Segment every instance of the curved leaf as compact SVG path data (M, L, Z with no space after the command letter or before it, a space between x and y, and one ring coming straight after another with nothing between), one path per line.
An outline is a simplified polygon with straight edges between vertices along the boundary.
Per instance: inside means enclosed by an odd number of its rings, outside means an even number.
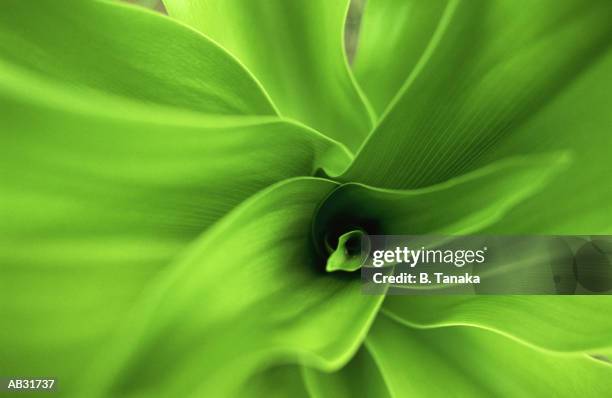
M608 178L612 173L612 166L609 161L612 119L609 111L610 91L606 85L612 64L612 56L607 55L529 123L499 145L483 163L496 157L528 152L536 152L545 148L560 148L570 146L575 149L574 161L566 172L555 178L542 190L510 211L507 216L487 229L486 233L603 234L612 232L611 207L612 184ZM409 324L426 328L450 325L470 325L493 330L539 347L557 351L579 351L597 354L603 349L612 347L612 322L604 316L612 307L609 297L600 296L594 297L388 297L385 303L386 309Z
M395 190L377 189L357 184L344 184L332 192L318 210L313 227L313 237L321 254L333 252L328 258L328 271L339 270L351 271L359 267L360 261L347 261L345 244L350 237L349 230L357 233L361 230L374 235L444 234L455 235L474 233L500 220L509 210L541 189L553 176L567 165L568 159L565 153L512 158L497 162L462 176L434 186L416 190Z
M164 0L170 15L198 29L222 45L241 60L246 66L262 83L283 115L296 119L345 144L354 151L370 131L372 123L366 106L354 83L345 57L343 36L348 0L333 1L323 0L268 0L263 3L249 0Z
M382 115L389 104L399 91L425 51L437 27L449 0L367 0L359 29L359 39L355 59L352 66L356 78L378 115Z
M546 188L511 209L505 217L487 228L486 233L527 234L612 234L612 185L609 177L612 173L612 166L609 160L609 149L612 144L612 116L609 111L610 91L607 83L612 65L612 55L607 55L529 123L499 145L482 163L500 156L534 152L547 148L574 147L574 160L566 171L550 181ZM388 297L385 303L387 309L410 324L425 327L461 324L491 329L539 347L557 351L583 351L597 354L601 348L612 348L612 322L602 314L608 313L612 307L611 298L603 296L564 297Z
M389 391L377 365L366 348L363 346L346 366L335 372L329 372L327 373L308 368L303 369L305 383L311 398L341 398L364 397L391 398Z
M41 79L24 79L5 81L8 75L0 72L0 220L0 315L5 321L0 329L0 354L6 374L51 374L62 379L67 391L83 361L102 349L111 329L120 321L146 283L189 242L244 199L270 184L293 176L310 174L320 167L343 167L349 160L345 150L325 137L302 127L274 118L195 118L157 110L154 115L106 97L77 95L69 90L60 90ZM94 108L102 104L110 106L100 111ZM76 103L85 105L72 109Z
M606 0L587 1L576 0L532 2L526 1L477 0L460 2L450 0L426 49L380 123L362 146L350 168L340 178L344 181L354 181L373 186L398 189L426 186L451 178L464 172L485 152L535 114L582 71L608 50L612 35L612 3Z
M520 296L464 297L412 297L388 296L384 308L388 313L414 327L430 329L446 326L463 325L492 330L496 332L544 349L562 352L581 352L596 353L605 348L612 348L612 319L601 314L607 313L612 306L612 299L604 296L595 297L581 296L572 297L558 296Z
M107 353L91 373L91 380L84 380L84 392L103 391L101 395L120 396L140 393L148 388L164 396L182 396L188 393L205 396L232 396L253 373L277 363L299 362L319 369L332 370L341 367L359 347L383 297L359 295L361 285L359 279L340 278L323 272L323 265L316 261L307 238L315 205L337 184L323 179L302 178L287 181L269 188L244 203L201 237L183 257L153 286L124 329L115 348Z
M604 57L529 123L501 142L481 163L500 156L537 152L543 149L572 148L574 161L562 178L553 179L547 188L513 210L504 221L491 227L490 233L582 234L587 235L612 234L612 163L609 158L612 145L612 114L609 110L612 103L612 87L609 73L612 68L612 52Z
M605 396L612 388L612 366L580 354L559 356L532 349L499 335L475 328L451 327L425 331L412 329L380 315L367 338L366 344L385 377L392 395L397 397L408 396L449 397L449 386L454 396L537 397L562 396Z
M96 91L140 102L215 114L273 115L275 111L269 100L256 81L235 59L216 44L200 34L161 15L138 7L106 2L70 0L58 2L53 0L39 0L35 5L19 0L5 0L0 15L0 58L3 62L33 74L38 74L69 87L86 91Z
M250 379L245 384L237 395L237 397L244 398L250 398L248 397L259 398L263 397L270 398L284 398L288 397L295 398L311 398L307 391L302 375L301 368L297 365L284 365L270 368L255 375Z

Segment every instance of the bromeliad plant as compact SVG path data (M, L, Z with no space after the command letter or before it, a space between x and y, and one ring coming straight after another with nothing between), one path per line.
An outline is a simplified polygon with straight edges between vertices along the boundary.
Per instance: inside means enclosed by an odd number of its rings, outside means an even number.
M349 68L343 46L343 29L349 0L165 0L171 18L132 6L102 1L2 0L0 16L1 213L1 375L57 377L61 394L85 397L186 396L396 397L411 396L601 396L612 391L612 365L587 354L605 355L612 346L611 302L608 297L382 297L362 295L352 250L346 244L360 234L483 233L612 234L612 150L611 75L612 2L605 0L523 1L511 0L367 0L354 63Z

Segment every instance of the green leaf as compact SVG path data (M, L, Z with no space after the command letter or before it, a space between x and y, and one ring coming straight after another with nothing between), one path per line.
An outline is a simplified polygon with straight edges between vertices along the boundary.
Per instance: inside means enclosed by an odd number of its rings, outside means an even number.
M531 120L501 141L479 163L485 164L499 157L568 147L573 149L573 160L566 171L553 178L545 188L511 209L505 217L486 229L484 233L545 234L604 234L612 232L612 191L608 182L612 171L609 159L609 149L612 144L610 129L612 118L608 110L610 101L609 71L612 66L612 55L607 55L595 63ZM548 350L597 353L603 348L612 347L612 323L600 314L609 312L612 304L607 297L388 297L384 308L411 325L428 328L450 325L470 325L491 330Z
M543 187L554 175L567 166L568 158L565 153L511 158L493 163L475 171L434 186L415 190L398 190L378 189L358 184L345 184L337 188L324 202L317 213L313 227L313 237L321 254L329 253L327 267L329 271L340 270L351 271L358 268L360 258L351 261L347 253L346 244L352 234L358 234L360 230L376 235L439 234L461 235L477 232L501 219L510 209L528 198Z
M4 63L75 89L100 92L135 101L213 114L273 115L275 111L265 93L249 73L230 55L216 44L195 31L159 14L134 6L117 3L71 0L66 1L40 0L35 5L19 0L5 0L0 15L0 57Z
M18 98L9 91L0 91L4 133L0 139L5 154L0 160L3 167L2 204L7 213L3 220L3 227L24 233L51 228L58 219L70 215L75 223L71 228L81 225L86 229L101 221L95 228L114 232L119 225L174 234L178 231L192 237L247 197L266 186L289 177L312 174L319 167L342 168L350 159L342 147L317 133L294 124L273 118L211 118L186 122L170 117L165 121L157 120L145 121L126 113L125 118L69 111L61 102L42 103L37 99ZM26 227L23 222L26 213L33 224Z
M605 348L612 348L612 319L601 314L607 313L612 306L612 300L608 297L590 297L586 296L566 297L561 296L549 297L540 296L442 297L412 297L388 296L383 309L393 316L414 327L429 329L447 326L464 325L491 330L543 349L562 352L581 352L596 353Z
M533 349L494 333L476 328L450 327L431 330L415 330L400 324L383 315L378 317L367 338L366 345L385 378L392 396L411 396L448 397L450 388L453 396L468 397L493 396L498 397L522 397L575 396L596 397L605 396L612 388L612 366L580 354L566 355L555 355Z
M612 234L612 163L609 158L612 145L612 114L609 107L612 102L612 86L610 78L612 67L612 53L608 53L587 71L567 90L559 96L531 121L499 144L482 162L501 156L511 156L518 153L536 152L543 149L572 148L574 160L567 171L551 181L547 188L513 210L504 221L492 227L490 233L494 234L499 232L518 234L532 233L545 234Z
M389 104L398 92L423 54L437 27L448 1L442 0L419 1L415 0L367 0L361 21L357 51L352 67L356 78L378 115L382 115Z
M64 379L66 390L85 359L95 355L147 282L194 238L243 200L266 186L293 176L312 174L319 167L343 167L350 159L342 148L322 135L294 124L273 118L195 117L158 110L152 114L130 104L95 95L77 95L68 89L61 90L45 81L16 73L10 75L22 79L6 81L7 74L0 72L0 117L2 121L0 169L0 234L2 242L0 246L0 315L5 321L0 331L0 352L7 374L51 374Z
M612 36L612 3L606 0L584 1L580 0L542 1L535 5L529 1L478 0L461 2L450 0L424 52L375 130L361 148L351 166L341 179L386 188L409 188L425 186L451 178L468 170L481 155L496 146L499 140L509 135L536 113L609 48ZM425 31L431 21L425 17ZM395 57L396 62L404 62L403 57ZM394 26L394 21L385 21L387 25Z
M308 368L303 368L305 383L311 398L342 398L363 397L392 398L389 391L377 365L368 351L363 345L357 353L346 366L335 372L322 372Z
M257 374L247 381L240 391L236 396L240 398L259 398L263 397L270 398L311 398L306 389L302 375L301 368L297 365L284 365L273 367Z
M207 232L172 266L148 292L132 317L124 323L124 329L117 339L117 346L100 358L99 365L83 383L83 394L90 396L90 391L102 391L101 395L120 396L149 390L164 396L183 396L189 392L197 395L221 397L231 396L253 373L276 364L297 362L327 371L340 368L357 350L380 304L382 297L360 295L361 284L359 278L349 279L324 273L323 265L314 256L307 238L312 217L317 204L337 185L329 180L302 178L287 181L269 188L245 202Z
M153 9L158 7L161 3L161 0L132 0L131 3L140 5L141 6ZM124 0L119 0L122 1L126 1Z
M574 159L566 172L551 180L547 187L513 209L501 220L487 229L485 233L594 234L612 233L612 190L609 183L612 167L609 161L609 149L612 144L610 129L612 117L609 111L610 91L607 83L612 62L612 55L602 59L529 123L503 142L491 153L490 158L528 152L536 152L545 148L557 148L569 146L575 148ZM452 324L467 324L494 330L539 347L557 351L583 351L597 354L603 348L612 348L612 321L602 314L608 313L612 307L610 297L586 297L420 297L388 297L385 303L387 309L410 324L428 328Z
M344 25L349 1L307 0L268 0L264 3L248 0L164 0L166 7L170 15L198 29L219 43L240 59L261 82L272 98L282 115L296 119L345 144L352 149L356 149L369 132L372 122L363 99L355 85L346 60L343 37Z
M363 230L352 230L343 234L339 238L335 249L331 248L332 249L331 253L327 259L326 266L326 272L332 272L342 270L349 271L349 272L357 270L361 267L361 252L360 247L362 238L366 235Z
M592 357L593 357L606 363L611 364L612 364L612 350L603 350L593 354Z

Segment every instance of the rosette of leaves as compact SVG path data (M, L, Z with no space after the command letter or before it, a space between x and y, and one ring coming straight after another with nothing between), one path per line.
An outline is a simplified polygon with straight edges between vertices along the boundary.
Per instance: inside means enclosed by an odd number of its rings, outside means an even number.
M612 229L611 1L369 0L364 11L354 62L349 67L342 42L348 0L165 0L170 17L130 5L100 1L3 0L0 15L0 121L1 175L0 373L12 376L54 376L62 395L124 397L240 396L387 397L420 396L604 396L612 391L612 366L605 360L612 347L612 302L609 297L532 297L528 296L446 297L386 297L361 295L353 240L361 234L483 233L612 234Z

